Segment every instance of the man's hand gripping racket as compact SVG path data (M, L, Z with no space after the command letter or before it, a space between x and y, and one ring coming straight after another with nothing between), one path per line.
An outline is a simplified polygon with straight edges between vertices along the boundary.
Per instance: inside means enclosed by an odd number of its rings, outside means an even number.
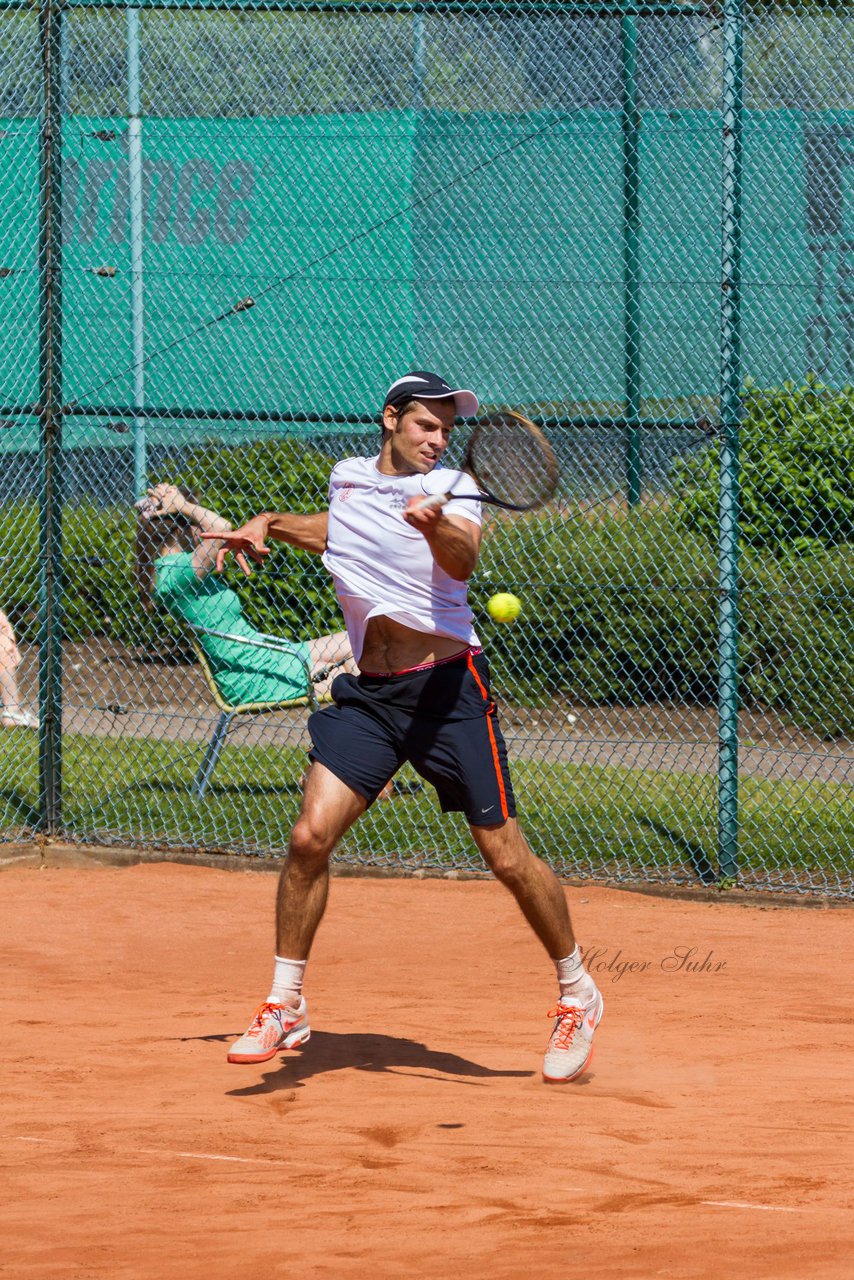
M414 510L442 506L455 499L475 499L507 510L523 512L541 508L555 495L559 479L559 467L553 450L542 431L525 417L512 411L500 411L476 425L469 440L460 476L447 492L431 495L418 503ZM478 490L472 493L471 480Z

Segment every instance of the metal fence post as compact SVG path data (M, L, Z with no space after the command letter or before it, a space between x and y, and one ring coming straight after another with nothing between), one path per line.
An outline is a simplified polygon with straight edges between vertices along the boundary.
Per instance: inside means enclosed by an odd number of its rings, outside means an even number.
M742 0L725 0L723 18L722 164L721 389L720 499L719 504L719 643L718 688L719 716L718 827L719 868L722 879L736 875L738 867L739 785L738 770L739 722L739 562L739 441L742 412L741 277L743 160L742 116L743 100L743 21Z
M411 102L414 121L410 146L410 188L414 197L418 187L418 182L422 161L422 149L427 145L424 124L424 116L426 104L426 39L425 14L416 9L412 16L412 57ZM419 286L421 246L410 221L408 233L409 247L410 277L408 295L409 312L406 345L409 352L409 368L415 368L421 364L419 352Z
M145 384L145 327L143 257L144 220L143 215L143 170L140 59L140 13L138 8L130 7L127 12L128 120L129 223L131 278L131 319L133 362L133 404L139 411L144 407ZM143 497L147 487L147 447L145 418L137 412L133 424L134 460L134 497Z
M425 23L424 14L416 10L413 14L413 71L412 102L413 110L418 114L424 111L425 105L426 63L425 32Z
M39 286L40 292L39 344L39 401L42 474L40 501L40 574L39 702L40 716L39 763L39 817L41 829L50 835L60 832L62 821L62 744L61 727L62 705L62 338L61 301L62 238L61 215L61 9L56 0L40 0L39 29L42 82L42 105L40 126Z
M641 499L642 473L640 414L640 247L639 243L640 125L637 74L637 18L631 13L621 18L622 142L623 170L622 196L623 206L623 275L624 289L623 312L624 387L626 403L626 430L625 453L627 499L630 508L637 506Z

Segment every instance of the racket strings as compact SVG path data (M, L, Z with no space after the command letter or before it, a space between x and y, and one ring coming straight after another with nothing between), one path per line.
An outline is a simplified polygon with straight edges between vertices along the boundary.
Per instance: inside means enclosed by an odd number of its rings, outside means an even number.
M543 505L554 495L558 480L558 467L555 455L545 436L537 427L516 415L508 413L500 415L476 427L469 444L468 467L483 491L503 502L524 509L532 509Z

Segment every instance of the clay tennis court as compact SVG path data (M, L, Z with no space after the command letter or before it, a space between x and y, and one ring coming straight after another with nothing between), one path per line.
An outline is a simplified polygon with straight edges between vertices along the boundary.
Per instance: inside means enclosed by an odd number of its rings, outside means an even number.
M0 887L4 1083L0 1274L17 1277L244 1277L491 1277L848 1277L853 1254L851 1053L854 1046L854 910L667 898L587 886L569 890L579 936L605 993L606 1009L591 1070L577 1085L545 1086L538 1075L555 981L509 895L493 881L336 879L308 975L313 1037L304 1050L256 1067L227 1066L226 1049L268 989L274 876L167 863L117 867L52 855L45 867L6 856ZM678 963L692 947L693 971Z

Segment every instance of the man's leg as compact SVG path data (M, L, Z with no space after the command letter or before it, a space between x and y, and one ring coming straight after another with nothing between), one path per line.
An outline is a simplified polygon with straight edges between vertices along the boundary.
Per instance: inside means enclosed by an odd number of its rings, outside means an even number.
M499 825L485 826L470 825L471 833L484 859L497 879L513 894L525 917L550 956L555 962L573 952L576 945L565 895L559 881L550 867L533 853L515 818L511 818Z
M499 825L487 827L470 825L470 829L480 851L496 878L512 892L523 913L555 964L560 990L557 1006L550 1015L555 1021L543 1064L544 1079L554 1082L564 1082L577 1078L587 1067L592 1057L594 1032L602 1016L603 1000L594 982L586 972L574 936L564 892L557 878L547 864L534 855L515 819L511 818Z
M278 881L276 916L276 954L306 961L326 905L329 878L328 859L336 843L367 808L367 801L320 763L314 763L308 771L300 814L292 831L286 860Z
M231 1046L227 1061L239 1064L252 1064L267 1061L282 1049L294 1048L306 1042L310 1033L305 1002L301 994L303 970L326 905L329 879L328 858L338 840L365 810L368 802L323 765L315 762L308 772L300 815L292 831L287 856L278 882L276 916L276 960L271 994L257 1008L247 1032Z
M0 609L0 702L2 706L0 713L4 721L10 724L25 724L29 727L38 727L38 720L30 712L26 712L22 705L16 673L21 661L21 657L12 627L5 614Z

